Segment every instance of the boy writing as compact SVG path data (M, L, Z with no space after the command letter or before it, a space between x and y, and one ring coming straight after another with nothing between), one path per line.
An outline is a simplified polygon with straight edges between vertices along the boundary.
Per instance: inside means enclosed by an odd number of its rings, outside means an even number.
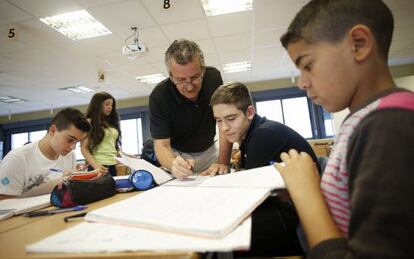
M293 150L282 154L281 158L285 165L277 164L276 167L282 174L305 231L310 249L309 258L410 258L413 254L412 250L414 226L414 202L412 150L414 143L414 93L396 87L391 77L387 64L388 54L393 32L393 16L388 7L380 0L322 0L309 2L296 16L280 40L301 73L299 85L315 103L321 104L328 112L336 112L348 107L351 113L345 120L340 129L321 181L312 160L307 154Z
M311 147L305 139L295 131L281 123L269 120L256 114L252 99L249 90L243 83L233 82L221 86L212 94L211 103L213 113L219 128L220 134L232 143L239 142L241 154L241 168L249 169L268 165L276 161L280 162L280 154L294 148L308 153L316 164L317 159ZM298 219L294 208L287 203L282 202L276 197L270 197L254 211L252 219L252 241L249 255L258 256L277 256L296 255L302 253L296 234Z
M71 151L76 148L76 143L85 138L90 129L90 125L83 114L78 109L67 108L57 113L52 120L47 133L42 139L15 149L9 152L4 158L0 165L0 199L19 197L29 197L43 194L50 193L56 184L62 180L63 174L76 170L76 163L75 154ZM57 171L65 172L60 175Z

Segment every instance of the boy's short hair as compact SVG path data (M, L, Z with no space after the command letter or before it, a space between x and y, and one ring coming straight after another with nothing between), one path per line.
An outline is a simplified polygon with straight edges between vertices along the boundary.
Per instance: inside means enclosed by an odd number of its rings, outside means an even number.
M332 42L339 42L345 36L349 29L358 24L362 24L370 28L376 40L378 47L380 56L386 61L388 57L394 26L393 16L391 11L382 0L312 0L298 12L288 28L287 32L280 39L283 46L287 48L289 44L303 40L308 43L311 44L323 41Z
M193 41L188 40L184 39L176 40L170 45L165 54L165 63L169 71L171 60L173 60L180 65L184 65L189 63L195 58L199 58L201 67L205 67L204 55L199 46Z
M253 101L250 93L248 88L243 83L239 82L232 82L222 85L216 89L211 98L210 105L213 106L219 104L230 104L235 105L237 109L241 110L242 112L246 112L249 106L253 105Z
M76 126L75 127L83 132L89 132L91 126L82 112L76 109L72 108L65 108L57 113L53 118L51 122L51 125L55 125L59 132L67 129L72 125Z

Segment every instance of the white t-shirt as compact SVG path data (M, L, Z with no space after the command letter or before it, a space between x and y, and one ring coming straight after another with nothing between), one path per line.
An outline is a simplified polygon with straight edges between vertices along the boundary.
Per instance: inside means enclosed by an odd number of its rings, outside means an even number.
M76 161L75 154L73 151L65 156L61 156L56 160L51 160L43 155L39 148L39 142L37 141L12 150L8 153L0 164L0 194L13 195L20 195L34 187L50 180L55 179L61 176L61 173L52 172L50 169L59 169L73 171L76 169Z

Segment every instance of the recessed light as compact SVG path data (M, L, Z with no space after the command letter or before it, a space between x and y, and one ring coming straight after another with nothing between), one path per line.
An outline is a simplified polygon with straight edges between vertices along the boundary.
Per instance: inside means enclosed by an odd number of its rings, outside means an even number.
M253 0L201 0L204 9L207 16L213 16L244 11L251 10L253 7Z
M41 21L46 24L55 29L67 37L75 41L78 40L95 37L111 34L112 32L107 29L104 25L99 22L85 10L80 10L82 11L78 11L57 15L50 17L40 18Z
M136 79L140 81L142 83L151 86L155 85L165 79L166 77L159 73L157 74L153 74L149 75L141 76L136 77Z
M0 96L0 102L7 103L14 103L27 101L23 99L10 96Z
M251 61L245 61L241 62L238 62L225 64L223 65L223 69L224 73L231 73L247 71L251 70Z
M73 86L69 87L59 88L59 90L68 91L66 92L73 93L82 94L94 92L95 91L87 87L80 85L76 86Z

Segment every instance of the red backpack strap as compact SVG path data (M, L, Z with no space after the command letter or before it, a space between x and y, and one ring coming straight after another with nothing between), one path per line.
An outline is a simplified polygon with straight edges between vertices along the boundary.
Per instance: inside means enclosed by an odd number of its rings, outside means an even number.
M378 109L386 109L393 108L404 109L414 111L414 93L409 91L402 91L400 92L396 92L389 95L385 97L381 98L380 103L378 107Z

